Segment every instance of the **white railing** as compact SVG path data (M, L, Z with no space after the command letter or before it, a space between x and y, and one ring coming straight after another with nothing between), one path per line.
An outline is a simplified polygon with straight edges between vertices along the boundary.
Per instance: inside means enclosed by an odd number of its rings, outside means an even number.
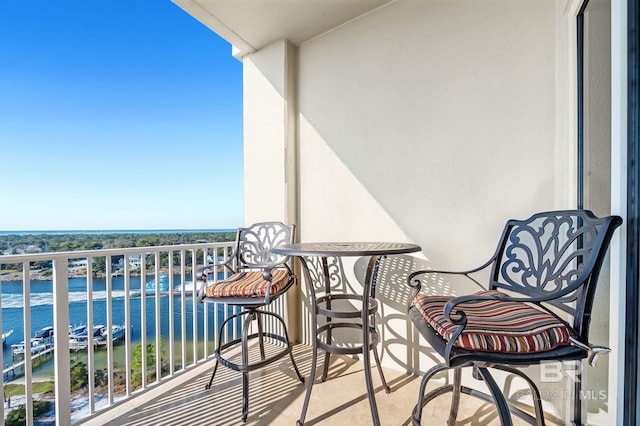
M40 313L42 306L52 305L52 322L55 337L51 346L54 356L53 362L56 424L63 425L80 422L109 407L122 402L212 357L217 328L231 311L227 306L198 303L195 271L207 261L207 256L226 257L230 252L233 242L213 243L0 256L0 273L21 264L21 294L11 294L12 307L1 306L0 326L7 324L9 309L22 307L22 333L14 334L12 342L20 341L29 342L35 329L34 318L41 322ZM4 384L17 369L24 375L26 424L33 425L33 361L42 356L42 352L35 353L30 344L24 344L23 361L7 360L0 351L0 365L5 366L4 373L0 378L0 391L4 400ZM71 369L72 356L84 359L86 353L88 399L79 413L72 408ZM83 301L85 305L81 316L88 332L86 350L71 352L69 334ZM31 269L35 262L52 263L51 296L42 287L47 285L32 279ZM106 332L105 341L92 342L91 331L102 320ZM113 341L114 326L125 325L123 343ZM70 277L71 270L74 275L85 260L88 272L84 277ZM97 396L96 387L106 376L106 396ZM96 264L104 262L105 275L97 276L91 272ZM224 338L236 337L240 324L234 324L231 333ZM122 268L116 271L113 257L122 260ZM222 278L228 271L218 270L214 279ZM69 286L81 286L86 285L84 294ZM0 403L0 418L5 418L5 407ZM137 267L139 257L142 268Z

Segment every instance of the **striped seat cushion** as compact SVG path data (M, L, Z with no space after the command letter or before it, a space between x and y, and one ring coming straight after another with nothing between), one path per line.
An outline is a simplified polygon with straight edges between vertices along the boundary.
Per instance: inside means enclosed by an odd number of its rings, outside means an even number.
M552 315L533 305L520 302L482 300L461 304L456 307L467 314L467 325L454 344L458 347L471 350L512 353L531 353L547 351L569 343L569 333L567 327ZM443 312L444 306L452 297L425 296L419 294L414 299L414 305L433 329L448 342L458 327L447 320ZM493 290L475 293L479 295L507 295L498 291Z
M206 286L204 296L216 298L233 297L265 297L268 284L270 283L264 279L262 271L249 271L245 272L239 272L224 280L216 283L211 283ZM285 269L272 269L272 281L270 294L275 294L285 288L291 277L289 271Z

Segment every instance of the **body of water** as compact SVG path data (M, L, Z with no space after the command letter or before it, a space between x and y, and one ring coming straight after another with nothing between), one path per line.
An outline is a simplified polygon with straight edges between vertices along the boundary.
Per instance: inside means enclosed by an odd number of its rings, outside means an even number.
M13 359L11 345L24 341L24 302L22 281L3 281L1 285L2 297L2 325L3 333L13 329L13 333L8 337L3 348L4 366L11 365ZM185 296L184 306L179 295L161 294L159 303L160 319L160 332L165 341L171 338L180 343L182 339L182 317L186 318L186 340L192 342L194 308L191 294ZM31 325L30 336L45 327L53 325L53 282L49 280L35 280L30 282L30 313ZM69 321L71 327L87 324L87 278L69 278ZM132 349L140 342L142 334L142 301L141 280L139 276L131 276L130 281L130 323L128 327L133 344ZM92 287L93 309L93 325L107 324L106 278L94 278ZM112 324L125 325L125 298L124 277L112 277ZM145 306L146 334L148 343L155 342L156 330L156 299L154 295L145 295ZM211 346L215 335L213 305L197 303L196 306L199 340L203 339L204 321L204 309L209 309L209 339ZM34 371L34 376L49 376L53 365L50 361ZM172 314L174 319L174 336L169 336L169 319ZM105 348L96 349L97 365L103 357L100 352L106 353ZM174 275L173 287L182 285L180 275ZM222 321L224 314L224 306L218 306L218 321ZM122 355L115 359L124 362L124 351L118 346L117 353ZM174 305L173 313L169 312L169 297L173 297ZM191 287L191 277L187 276L185 280L185 287ZM147 284L155 278L152 274L146 277ZM180 353L180 345L176 344L176 353ZM124 348L123 343L116 343ZM232 308L227 308L230 314Z

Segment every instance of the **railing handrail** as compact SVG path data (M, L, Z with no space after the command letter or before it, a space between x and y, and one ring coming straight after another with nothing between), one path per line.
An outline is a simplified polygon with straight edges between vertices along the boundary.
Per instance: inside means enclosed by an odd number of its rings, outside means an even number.
M50 252L0 255L0 264L10 264L27 262L53 260L56 259L74 259L78 258L116 255L135 254L143 252L188 250L201 248L226 247L234 241L227 241L225 242L197 243L191 244L162 245L158 246L149 246L117 248L72 251Z

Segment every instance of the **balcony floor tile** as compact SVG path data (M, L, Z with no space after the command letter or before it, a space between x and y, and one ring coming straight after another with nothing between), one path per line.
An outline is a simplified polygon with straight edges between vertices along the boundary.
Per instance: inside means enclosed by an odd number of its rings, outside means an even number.
M241 416L242 407L241 374L220 366L211 389L205 390L213 365L212 361L195 368L97 416L82 425L96 425L242 425ZM349 357L333 355L331 359L328 381L314 385L305 425L371 425L371 418L363 374L363 363ZM245 425L294 425L299 416L307 386L299 382L291 368L290 359L286 357L275 363L250 374L249 389L249 416ZM374 366L373 377L381 425L411 425L411 412L416 401L420 378L385 368L385 376L392 389L391 394L386 394L381 386L380 379ZM493 406L463 395L457 424L498 425L497 413ZM423 422L432 425L446 425L450 401L450 395L444 395L429 403L423 413ZM308 378L311 361L310 347L298 345L293 352L303 375ZM514 418L514 425L525 424Z

